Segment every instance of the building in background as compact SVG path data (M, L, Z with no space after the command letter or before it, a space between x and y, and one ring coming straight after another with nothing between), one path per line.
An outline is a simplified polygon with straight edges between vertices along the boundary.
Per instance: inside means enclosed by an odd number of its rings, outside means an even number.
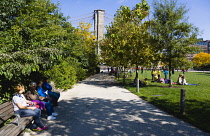
M195 45L198 46L200 46L202 50L202 52L206 53L210 53L210 40L203 41L203 40L199 42Z
M191 46L200 47L201 49L201 51L196 53L197 54L188 54L186 55L188 59L188 60L192 61L193 57L201 52L208 53L210 53L210 40L203 41L203 38L201 38L199 42L193 45L189 45Z

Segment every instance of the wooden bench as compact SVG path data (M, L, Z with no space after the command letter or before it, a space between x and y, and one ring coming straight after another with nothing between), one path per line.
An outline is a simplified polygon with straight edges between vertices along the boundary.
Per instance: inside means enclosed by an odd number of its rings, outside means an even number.
M0 129L0 135L3 136L15 136L21 133L25 128L28 124L32 122L33 118L32 116L28 117L23 117L19 118L21 117L17 114L14 114L13 106L11 101L4 103L0 105L0 123L2 127ZM14 116L14 119L11 119L11 121L7 123L4 125L3 125L6 121L12 117Z

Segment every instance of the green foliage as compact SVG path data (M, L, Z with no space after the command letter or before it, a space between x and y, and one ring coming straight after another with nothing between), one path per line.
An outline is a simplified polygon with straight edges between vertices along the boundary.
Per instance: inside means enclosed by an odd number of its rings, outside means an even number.
M95 37L89 29L91 28L91 25L87 23L81 22L77 29L74 30L74 33L77 37L78 38L82 39L78 45L73 49L71 53L73 58L74 57L77 58L80 63L81 68L77 69L83 70L80 72L84 73L86 70L86 73L84 76L83 73L81 79L80 77L78 78L79 80L84 78L85 75L87 76L96 73L95 70L99 62L98 57L95 52L95 41L93 40L97 39ZM77 72L77 75L80 76L81 76L81 73Z
M173 58L172 61L172 65L174 69L191 69L193 67L193 63L190 61L189 61L187 57L183 58L185 57L181 58L175 57L177 58Z
M2 16L2 18L9 21L6 25L8 29L2 29L0 38L1 43L0 44L0 71L1 79L12 80L17 80L21 81L24 76L28 76L32 72L41 70L45 70L53 66L53 62L55 62L60 59L63 53L61 49L57 47L57 37L61 35L61 31L64 31L60 25L62 23L62 19L55 12L58 8L53 4L51 4L48 0L28 1L17 1L13 0L11 3L13 8L14 6L15 8L13 13L9 9L5 8L4 13L10 15L10 17L8 20L8 16ZM0 6L4 6L7 2L1 2ZM55 30L58 33L54 33Z
M188 46L197 42L198 29L191 24L187 23L187 20L185 16L188 11L185 6L180 4L180 5L177 4L177 0L172 0L168 1L164 0L155 0L153 4L154 10L154 15L153 13L154 18L151 24L151 33L154 39L154 45L156 48L158 52L162 54L160 59L163 63L168 65L169 69L169 76L170 78L171 74L172 67L175 67L172 62L172 60L176 58L183 61L187 53L191 53L197 49L197 48L192 47Z
M12 93L11 95L10 93L1 91L0 94L1 92L0 97L0 104L1 104L10 100L11 100Z
M58 5L53 4L50 0L2 0L0 3L0 42L0 83L4 91L9 91L15 82L22 82L27 85L32 80L36 80L41 77L45 71L47 71L62 62L69 57L74 58L78 64L73 66L75 69L78 68L77 73L78 79L83 80L89 70L97 67L91 64L97 64L97 62L91 62L93 61L97 61L97 57L93 55L94 49L94 43L89 32L85 33L90 35L85 35L87 38L85 43L83 42L84 38L79 35L75 33L75 30L80 31L80 29L74 29L70 23L66 21L66 19L58 9ZM87 28L85 28L85 31L88 31ZM75 83L72 79L72 84ZM60 78L66 78L65 77L58 77Z
M194 66L194 69L199 70L205 71L209 71L210 69L210 64L206 65L196 66Z
M1 0L0 5L0 31L9 29L14 23L15 19L15 17L19 16L19 11L18 6L19 8L22 4L22 1L18 0Z
M84 80L87 76L86 77L87 73L87 70L80 67L79 67L75 69L77 78L79 80Z
M0 3L0 71L0 80L1 90L5 91L12 94L12 85L17 82L21 82L28 86L29 81L35 81L42 77L44 73L51 72L51 76L55 81L58 87L66 89L70 88L74 84L76 80L83 80L87 76L95 73L98 62L98 58L95 54L95 38L89 30L91 24L81 24L81 26L76 29L70 24L59 10L58 5L53 4L50 0L2 0ZM61 72L53 75L52 69L60 69L67 72L66 74L61 73ZM66 66L72 71L70 72L64 67ZM72 61L65 59L70 57ZM70 78L66 75L72 76Z
M148 3L144 0L142 0L142 3L138 3L133 9L130 9L130 7L122 6L120 8L117 12L114 19L114 23L113 21L110 26L107 26L107 32L105 40L102 43L101 50L102 50L101 54L105 63L108 65L113 66L127 66L135 64L136 65L146 65L145 61L146 62L149 63L149 59L152 55L152 46L150 46L149 41L149 33L148 31L149 25L148 21L144 21L144 20L149 14L149 8Z
M71 66L70 66L68 62L64 61L63 62L57 65L54 65L53 68L45 72L45 76L46 74L51 80L55 82L56 87L59 88L66 90L70 88L75 84L77 80L76 73L75 69Z
M86 78L87 76L87 70L83 68L81 62L80 63L77 59L70 57L69 57L64 60L69 63L68 64L68 65L73 67L76 73L77 80L82 80Z

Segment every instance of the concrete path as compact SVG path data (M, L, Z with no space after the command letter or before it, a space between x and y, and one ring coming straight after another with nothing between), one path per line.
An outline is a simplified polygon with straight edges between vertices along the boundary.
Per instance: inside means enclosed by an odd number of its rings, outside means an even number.
M23 136L209 136L209 135L194 127L162 111L151 105L146 102L122 87L116 85L115 78L105 73L95 75L77 84L74 88L67 91L61 93L61 97L59 103L59 107L54 108L59 115L56 120L50 121L43 119L43 123L47 126L49 126L49 130L38 132L26 132L20 135Z

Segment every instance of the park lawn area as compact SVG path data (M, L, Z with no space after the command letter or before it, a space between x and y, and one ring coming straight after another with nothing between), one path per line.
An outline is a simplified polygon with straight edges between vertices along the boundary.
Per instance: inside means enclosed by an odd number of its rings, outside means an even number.
M139 79L142 80L145 78L149 78L149 83L148 85L144 87L140 87L139 91L137 94L136 89L134 86L129 85L129 83L133 83L134 76L134 72L130 78L126 78L125 82L124 87L131 91L133 93L150 103L172 115L173 115L206 132L210 133L210 77L210 73L200 72L185 72L185 76L188 84L200 84L196 86L192 85L173 85L173 87L169 87L168 88L169 84L164 84L155 82L151 82L151 71L150 70L146 71L142 72L144 73L139 73ZM185 89L186 91L186 100L185 111L184 115L180 115L180 95L181 89ZM175 72L172 76L173 83L174 82L176 82L179 74L183 74L180 72L175 71ZM119 82L121 83L123 82L122 78L119 78ZM161 77L163 78L164 76L162 73Z

